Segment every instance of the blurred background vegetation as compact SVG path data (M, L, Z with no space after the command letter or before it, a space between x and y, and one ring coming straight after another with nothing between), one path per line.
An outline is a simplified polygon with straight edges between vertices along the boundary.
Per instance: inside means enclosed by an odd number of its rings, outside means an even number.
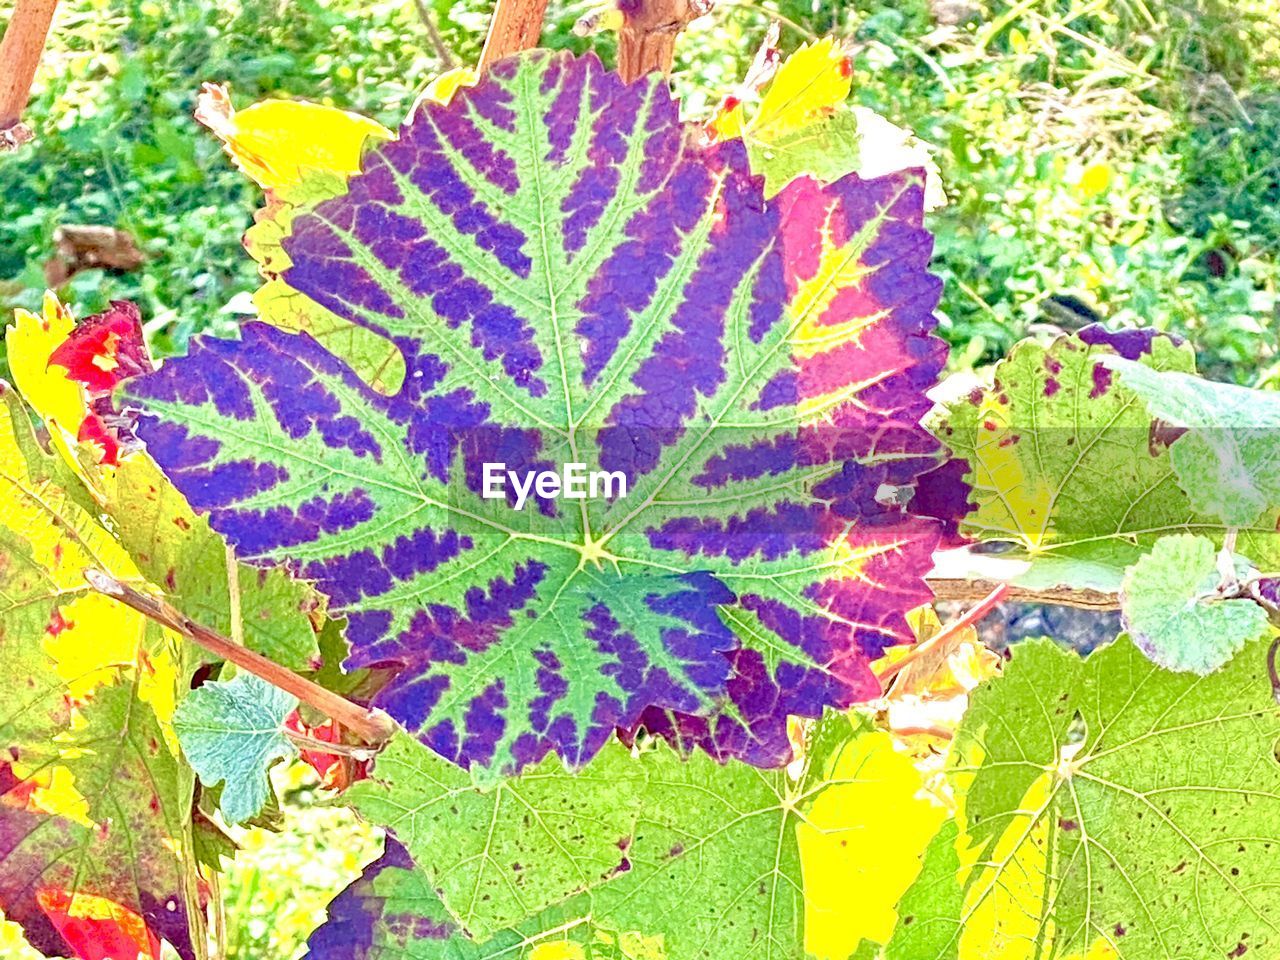
M1039 323L1075 326L1092 319L1152 325L1194 337L1207 375L1254 384L1280 384L1278 292L1280 288L1280 0L727 0L685 34L679 50L677 81L691 115L705 114L744 72L771 17L782 20L785 48L830 32L854 43L854 98L932 144L951 203L931 216L946 291L940 313L959 368L992 360ZM0 308L37 303L60 224L109 225L130 233L148 257L141 270L114 275L95 269L77 274L62 290L82 316L121 296L141 301L158 351L179 351L193 331L233 334L257 277L239 242L260 197L190 116L202 81L228 82L238 106L265 96L303 97L354 109L394 126L442 63L423 19L431 16L456 62L473 61L483 40L491 0L236 0L215 4L191 0L63 0L28 118L38 133L32 145L0 158ZM552 0L544 43L612 53L610 37L577 38L571 27L592 5Z
M930 216L945 290L940 314L959 369L989 362L1041 324L1071 329L1092 320L1151 325L1193 337L1209 377L1280 387L1280 0L722 0L713 14L690 27L678 49L676 81L690 116L704 116L744 73L771 19L781 19L785 49L830 32L850 39L854 53L854 99L915 133L932 146L950 202ZM228 82L238 107L265 96L301 97L357 110L393 127L443 63L423 18L435 21L451 60L473 62L482 42L491 0L63 0L27 119L37 134L33 143L0 159L0 308L37 305L60 225L114 226L132 236L147 258L138 271L82 271L60 289L81 316L119 297L141 302L157 352L177 352L194 331L234 335L258 278L239 241L261 197L191 116L201 82ZM331 896L373 855L377 838L341 811L323 809L298 768L282 771L287 829L281 834L259 829L241 835L246 850L226 877L229 957L245 960L294 957ZM613 54L609 37L577 38L571 27L592 5L552 0L543 43ZM0 924L0 959L23 957L12 927ZM12 5L0 0L0 24Z

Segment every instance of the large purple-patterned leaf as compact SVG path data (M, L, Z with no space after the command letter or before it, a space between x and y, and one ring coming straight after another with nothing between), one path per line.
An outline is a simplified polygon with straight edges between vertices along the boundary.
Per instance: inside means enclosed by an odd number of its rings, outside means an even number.
M936 442L919 426L944 350L929 333L939 285L926 271L932 241L922 228L923 174L915 171L866 182L852 176L825 188L803 179L767 201L739 142L703 147L657 76L627 86L593 59L535 53L504 62L447 106L426 104L394 141L369 150L347 193L298 218L288 241L288 284L335 313L392 339L406 356L405 384L395 396L380 395L310 337L250 324L239 342L198 340L190 354L128 388L142 412L140 434L176 484L248 560L290 566L315 581L349 622L350 666L394 665L398 671L377 702L439 753L460 763L514 769L554 750L573 764L585 762L618 727L632 728L648 710L704 724L710 748L767 764L786 759L785 717L863 700L878 690L867 664L886 646L911 639L902 614L930 596L922 581L937 529L902 512L893 491L935 464ZM627 493L569 499L484 497L484 463L522 473L576 463L625 476Z

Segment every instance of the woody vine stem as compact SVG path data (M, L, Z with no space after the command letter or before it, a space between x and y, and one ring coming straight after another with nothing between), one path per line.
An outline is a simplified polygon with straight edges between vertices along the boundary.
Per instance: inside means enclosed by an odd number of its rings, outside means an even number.
M0 150L13 148L31 139L32 133L20 120L30 96L30 92L51 25L58 0L17 0L11 19L0 42Z

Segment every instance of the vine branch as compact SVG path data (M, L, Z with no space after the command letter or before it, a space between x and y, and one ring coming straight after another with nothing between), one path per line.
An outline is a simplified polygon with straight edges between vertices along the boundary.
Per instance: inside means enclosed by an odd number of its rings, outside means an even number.
M143 594L98 569L85 570L85 579L93 589L128 606L154 621L169 628L208 651L285 691L346 727L375 748L384 744L397 729L395 722L381 710L365 708L330 691L263 656L236 643L207 627L194 621L163 600ZM333 752L331 743L324 750Z
M669 75L672 69L676 36L693 20L709 12L712 6L712 0L618 0L618 7L623 17L623 24L618 37L618 71L624 81L630 84L653 71Z
M968 627L973 626L984 618L998 604L1008 598L1009 584L999 584L963 615L955 619L937 633L922 643L918 644L902 657L887 666L876 675L883 689L887 689L889 682L906 667L939 646L948 642Z
M478 73L482 75L495 61L538 45L548 0L497 0L478 67Z
M30 97L30 92L52 23L58 0L16 0L14 11L0 43L0 149L12 149L31 139L31 130L19 121Z
M1119 610L1120 604L1118 594L1087 588L1056 587L1041 589L1032 589L991 580L940 577L927 579L927 583L938 601L978 602L999 586L1006 587L1002 600L1009 602L1040 603L1088 609L1100 612Z

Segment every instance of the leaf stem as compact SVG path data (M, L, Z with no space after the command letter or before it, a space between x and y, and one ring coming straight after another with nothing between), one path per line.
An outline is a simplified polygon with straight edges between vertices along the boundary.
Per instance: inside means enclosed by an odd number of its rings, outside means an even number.
M1001 583L992 590L978 603L926 641L919 643L900 659L888 665L877 674L882 689L886 689L889 682L903 669L936 647L945 643L967 628L976 624L995 608L1006 596L1010 589L1008 583Z
M230 640L209 628L192 620L163 600L145 595L97 569L89 569L84 572L86 580L92 588L123 603L207 650L283 690L349 729L375 748L384 744L397 729L395 722L381 710L365 708L330 691L259 654Z

